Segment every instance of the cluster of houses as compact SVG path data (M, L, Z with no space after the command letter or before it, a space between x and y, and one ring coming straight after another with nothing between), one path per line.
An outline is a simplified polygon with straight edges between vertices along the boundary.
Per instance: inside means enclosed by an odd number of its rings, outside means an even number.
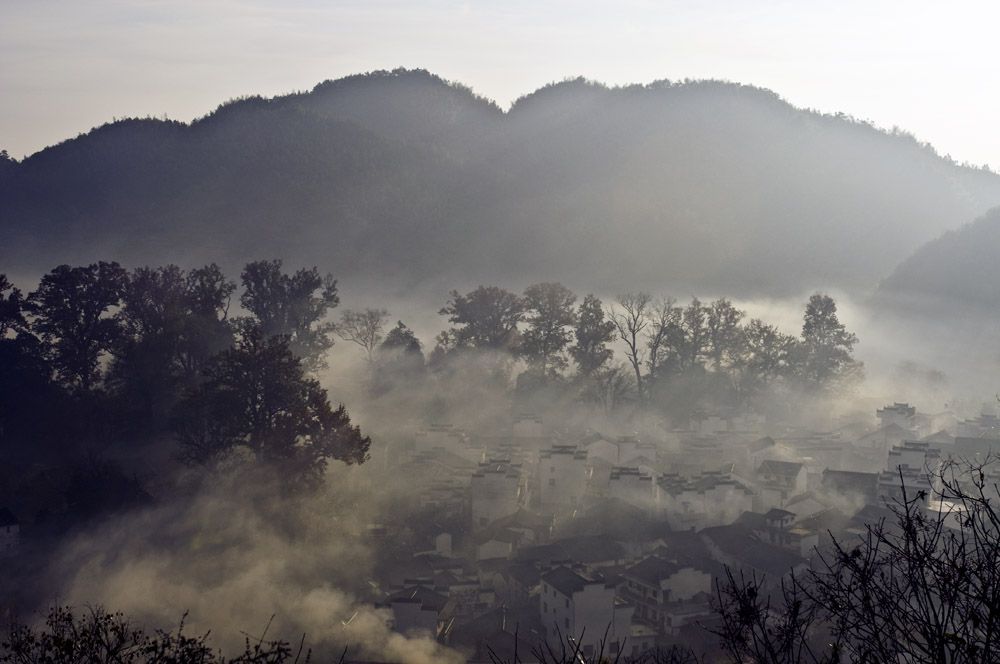
M422 632L467 654L469 661L533 661L542 652L563 660L563 653L632 657L679 643L707 653L716 648L712 602L729 568L759 575L775 585L787 572L805 569L831 536L841 539L863 535L867 524L892 516L886 506L901 500L919 500L926 509L953 518L959 509L939 493L939 472L952 456L984 462L1000 455L1000 419L989 415L959 422L947 413L926 416L904 402L879 408L873 418L826 432L771 428L760 417L714 415L696 418L681 430L655 426L623 436L585 430L575 434L549 430L540 418L529 414L513 418L508 430L479 436L446 423L417 427L406 438L387 445L371 464L376 474L366 476L374 488L389 491L406 481L396 521L372 523L362 534L380 554L368 583L391 628L403 633ZM11 510L0 508L0 557L16 555L21 545L20 523ZM986 488L1000 486L1000 468L986 467Z
M822 432L769 430L761 418L712 416L694 420L685 430L655 430L623 437L589 431L573 436L548 430L533 414L517 417L503 435L477 436L446 424L424 427L385 457L385 472L413 480L412 501L426 517L406 545L396 541L371 582L382 590L391 626L398 631L425 630L444 644L464 650L472 661L519 658L530 662L530 652L632 655L678 643L706 652L714 649L712 599L728 567L762 575L772 584L789 571L803 570L828 537L846 538L865 533L865 524L887 516L891 501L919 495L929 509L944 509L934 490L936 471L952 454L978 460L1000 453L1000 422L990 415L960 423L943 414L927 417L903 402L877 410L876 419Z

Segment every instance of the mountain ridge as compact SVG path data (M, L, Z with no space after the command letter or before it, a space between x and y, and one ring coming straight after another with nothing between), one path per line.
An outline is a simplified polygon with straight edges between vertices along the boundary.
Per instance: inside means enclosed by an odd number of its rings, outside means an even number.
M0 169L0 217L10 240L0 252L0 262L23 270L109 258L129 264L218 260L231 269L261 255L280 255L290 263L317 264L338 274L410 282L431 279L554 279L605 290L696 288L735 295L772 294L811 287L870 289L918 245L1000 203L1000 175L951 163L907 134L886 132L846 116L823 115L791 106L771 90L712 80L611 87L579 78L551 84L516 100L506 113L493 102L423 70L393 70L321 82L310 91L271 98L252 96L229 101L191 123L149 119L115 121Z

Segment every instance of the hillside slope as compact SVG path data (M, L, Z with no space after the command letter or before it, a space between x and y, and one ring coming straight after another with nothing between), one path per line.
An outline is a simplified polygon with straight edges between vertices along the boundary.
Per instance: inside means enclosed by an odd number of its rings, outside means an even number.
M980 309L994 316L1000 305L1000 259L997 254L1000 247L1000 208L994 208L972 222L926 243L898 265L892 273L880 284L878 295L884 301L898 300L906 302L908 307L923 306L928 310L939 309L944 305Z
M814 288L867 289L924 242L1000 203L1000 175L955 165L905 134L889 134L845 116L827 116L794 108L769 91L723 82L660 83L613 89L579 79L547 86L518 100L507 113L468 90L420 70L396 70L324 82L309 92L268 99L253 97L232 101L191 124L146 119L113 122L0 169L1 266L21 272L47 270L56 264L115 259L129 265L218 261L232 273L249 259L272 255L356 279L378 279L403 286L420 282L562 280L580 290L640 289L779 295Z

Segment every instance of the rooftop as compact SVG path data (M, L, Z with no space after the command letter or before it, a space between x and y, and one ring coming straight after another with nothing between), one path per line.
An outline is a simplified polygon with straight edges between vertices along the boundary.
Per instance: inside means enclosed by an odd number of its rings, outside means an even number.
M588 585L593 585L599 583L603 584L603 581L599 581L589 576L583 575L565 566L561 566L554 569L542 576L542 581L546 583L554 588L564 595L571 597L575 593L580 592Z

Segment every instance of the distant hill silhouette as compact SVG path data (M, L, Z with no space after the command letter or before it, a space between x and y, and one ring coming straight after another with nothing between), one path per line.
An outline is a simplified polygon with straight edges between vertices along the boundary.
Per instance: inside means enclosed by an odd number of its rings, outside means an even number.
M9 272L45 271L60 263L79 264L111 258L129 265L219 261L233 276L248 259L282 256L289 265L315 265L346 280L379 279L405 285L431 280L495 281L560 280L577 290L724 293L730 296L797 293L808 287L868 289L922 243L1000 203L1000 175L954 164L906 134L885 132L851 118L795 109L770 91L724 82L702 81L610 88L580 79L549 85L518 100L507 113L467 89L419 69L358 75L319 84L312 91L268 99L253 97L234 100L190 124L151 119L119 120L0 168L0 264Z
M905 303L907 308L924 306L925 310L939 309L943 306L953 308L978 309L995 317L1000 304L1000 208L993 208L984 215L956 230L948 232L922 246L906 259L880 284L878 296L885 304L895 299Z

